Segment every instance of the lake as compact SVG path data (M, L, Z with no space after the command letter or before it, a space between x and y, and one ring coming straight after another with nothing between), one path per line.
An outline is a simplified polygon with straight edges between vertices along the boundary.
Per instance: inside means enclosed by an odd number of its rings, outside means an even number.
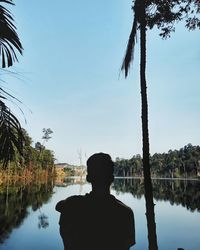
M56 184L51 181L48 183L37 183L29 185L16 184L11 186L0 186L0 250L60 250L64 248L59 234L58 220L59 222L59 213L55 211L55 206L58 201L72 195L84 194L91 191L91 187L83 180L76 178L70 178ZM160 250L177 250L178 246L187 250L200 250L200 181L178 180L164 180L154 179L153 183L154 199L157 231L158 245ZM115 181L110 192L127 205L133 209L135 218L136 236L136 245L131 249L138 250L143 250L148 249L144 193L144 184L142 179L124 178L115 179Z

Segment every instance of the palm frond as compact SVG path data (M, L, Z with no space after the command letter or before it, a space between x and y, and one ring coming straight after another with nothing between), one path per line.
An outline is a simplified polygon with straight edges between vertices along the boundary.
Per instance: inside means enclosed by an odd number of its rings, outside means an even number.
M126 51L123 62L121 68L122 72L124 69L125 73L125 77L127 77L131 62L133 61L134 55L134 50L136 38L137 28L138 22L135 14L134 18L131 32L129 38L127 46Z
M16 117L11 113L10 109L6 106L4 102L0 101L0 162L1 160L5 169L8 164L8 162L14 160L17 151L22 157L23 153L23 146L24 140L23 131L21 127L20 123Z
M6 96L4 96L3 93L1 97L0 95L1 98L6 99L8 99L5 97L7 96L10 97L18 102L22 104L22 102L17 98L6 91L1 87L0 88L0 93L3 92Z
M11 0L0 0L0 2L6 3L14 5L13 1Z
M11 14L8 9L7 9L1 5L0 6L0 47L1 67L3 68L7 67L12 66L14 62L18 60L17 57L15 50L17 50L21 55L23 49L22 45L18 36L16 32L16 28L14 24L13 25L14 20ZM10 0L0 0L0 2L14 5L14 3Z

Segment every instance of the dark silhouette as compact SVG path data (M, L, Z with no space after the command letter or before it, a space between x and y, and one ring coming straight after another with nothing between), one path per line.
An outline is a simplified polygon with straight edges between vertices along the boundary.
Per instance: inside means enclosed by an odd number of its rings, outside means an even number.
M1 87L0 88L0 160L2 163L4 168L8 167L10 161L14 159L16 152L17 151L22 157L23 153L23 138L22 129L19 121L16 116L12 112L9 106L7 106L7 102L14 101L21 103L17 98L10 94ZM15 61L18 61L17 52L22 54L23 48L19 38L17 32L11 12L5 7L2 5L7 4L14 5L13 0L1 0L0 3L0 68L4 68L9 67L13 65Z
M99 153L91 156L87 162L87 181L91 183L92 187L92 191L84 196L72 196L59 202L56 206L56 210L60 212L60 233L64 244L65 250L127 250L135 243L135 235L134 216L132 210L113 196L110 193L110 186L114 179L113 172L113 168L114 164L108 154Z
M157 250L158 248L156 230L154 207L152 187L150 167L150 162L149 155L150 157L149 142L148 119L148 108L147 95L146 72L146 28L147 24L146 15L146 4L144 0L136 0L133 7L134 15L134 19L132 28L123 64L122 65L122 70L125 70L125 77L127 77L130 65L130 63L133 58L133 51L135 43L136 35L138 27L139 25L140 35L140 80L141 98L142 108L141 112L142 124L142 135L143 145L142 149L143 153L143 167L144 183L146 206L146 213L148 233L149 246L149 250Z

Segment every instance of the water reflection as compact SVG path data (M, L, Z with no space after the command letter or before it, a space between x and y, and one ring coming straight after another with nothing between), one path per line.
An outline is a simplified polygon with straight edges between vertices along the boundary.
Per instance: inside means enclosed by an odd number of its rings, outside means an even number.
M173 180L153 179L152 182L153 186L153 190L154 200L169 201L171 205L181 205L189 210L193 212L194 210L200 211L200 181L180 180ZM113 187L117 192L130 193L135 197L139 199L144 195L144 179L116 179L114 183Z
M38 227L39 229L43 228L47 228L49 226L48 217L49 216L47 216L43 213L42 213L38 216L39 222L38 223Z
M11 232L14 228L18 228L22 223L23 221L29 214L28 210L29 206L34 211L40 209L43 204L48 202L53 193L53 185L52 181L47 183L31 183L27 185L23 185L20 183L10 186L8 185L0 186L0 243L3 243L6 238L8 238ZM38 223L38 228L44 228L48 227L48 220L47 216L40 211L41 214L38 218L39 222Z
M58 216L54 209L56 202L62 198L66 197L66 192L71 192L67 195L79 194L83 194L88 191L88 185L85 185L85 178L68 178L64 180L60 180L56 183L59 187L55 188L56 192L52 198L54 183L51 182L47 183L33 183L26 185L17 184L8 186L0 186L0 243L4 242L7 239L14 228L22 228L26 217L34 215L30 211L38 211L35 217L31 217L36 221L36 227L38 231L37 238L44 237L57 237L52 244L54 243L51 249L58 249L55 246L59 245L59 231L55 228L58 224ZM191 211L196 211L200 212L200 181L172 180L152 180L154 196L155 200L160 201L168 201L171 205L181 205ZM129 178L125 179L121 178L122 179L115 179L112 189L119 195L120 199L128 193L138 200L138 210L136 206L137 202L132 200L126 205L131 205L133 201L136 216L136 220L141 222L137 226L137 232L138 238L137 249L144 249L144 239L138 237L143 237L146 224L144 215L144 222L140 216L141 206L139 203L144 194L144 184L143 179L133 179ZM166 244L165 239L169 239L173 234L167 238L166 231L162 231L162 224L164 229L168 228L167 224L173 214L168 217L163 216L162 206L157 205L157 213L156 215L158 219L157 223L159 224L158 239L162 242ZM196 235L199 231L198 227L195 223L197 217L194 216L194 230L192 231L192 235ZM176 226L182 224L184 220L187 221L188 212L184 217L181 217L180 221L176 223ZM8 249L3 243L2 245L6 250L15 249L11 247L12 241L10 241ZM41 206L46 203L48 203L48 209ZM179 213L177 209L174 207L174 213ZM30 240L32 245L36 244L36 242ZM177 239L178 234L174 233L174 237ZM179 231L184 230L179 228L175 231ZM23 250L28 248L20 246ZM182 241L181 240L177 247L181 245ZM49 249L43 246L41 249ZM23 234L28 230L24 229ZM141 229L141 224L145 226ZM36 247L31 249L40 249L35 246ZM30 228L30 224L26 227ZM168 206L166 211L169 211ZM142 210L143 214L146 212ZM141 241L141 248L139 247ZM190 249L197 249L191 247ZM75 188L77 191L74 193ZM51 236L48 235L52 232ZM184 228L188 226L183 226Z
M169 201L171 205L181 205L186 208L192 212L196 210L196 211L200 212L200 202L199 204L200 196L200 180L188 180L166 179L153 179L152 181L153 187L153 191L154 199L158 201ZM136 178L116 178L112 187L117 193L117 194L122 193L131 193L135 198L140 199L144 194L144 179L140 178L134 179ZM83 185L82 184L86 183L85 179L79 178L67 178L62 181L63 182L58 184L58 186L65 186L77 184Z

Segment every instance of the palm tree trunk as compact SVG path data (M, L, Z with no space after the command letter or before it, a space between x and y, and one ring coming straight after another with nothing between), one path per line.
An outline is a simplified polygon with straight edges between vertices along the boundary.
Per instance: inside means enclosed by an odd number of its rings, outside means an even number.
M148 232L149 250L158 250L157 241L156 228L154 208L151 177L149 159L149 145L148 122L148 113L147 92L146 79L145 75L146 69L146 31L145 8L145 0L143 0L142 3L141 10L140 37L140 46L141 50L140 65L140 79L141 89L142 111L142 126L143 148L143 164L144 182L145 194L146 206L146 210L147 224Z

